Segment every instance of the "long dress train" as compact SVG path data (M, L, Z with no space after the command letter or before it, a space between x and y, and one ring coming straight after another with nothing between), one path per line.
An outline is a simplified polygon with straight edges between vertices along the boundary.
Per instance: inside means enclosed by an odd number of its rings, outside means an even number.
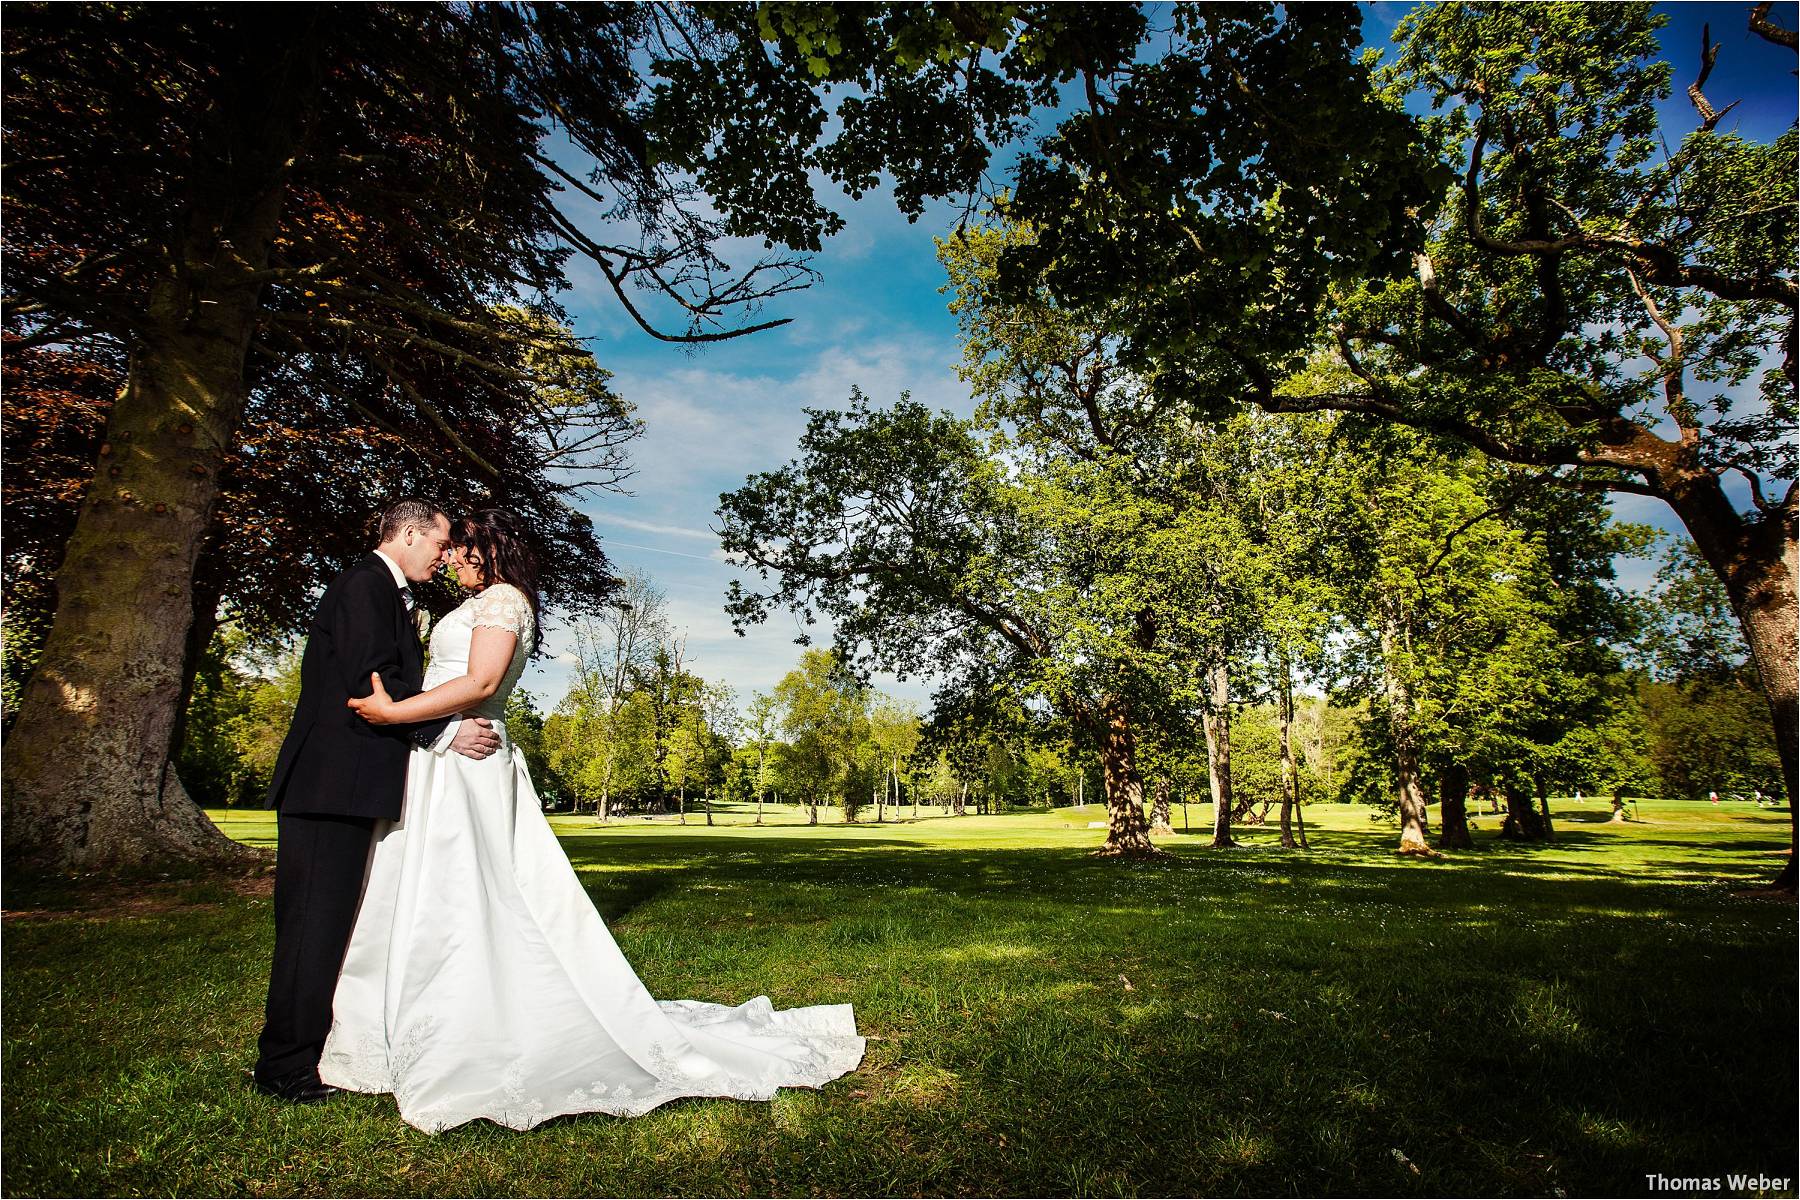
M762 995L735 1007L689 1000L657 1001L647 991L607 930L545 819L522 759L509 742L481 762L425 748L413 751L401 821L378 826L358 915L334 999L334 1022L319 1069L324 1082L354 1091L393 1093L403 1120L434 1133L480 1117L523 1130L556 1115L590 1112L635 1116L678 1097L708 1096L767 1101L780 1086L817 1087L856 1068L865 1050L848 1003L777 1011ZM466 671L469 642L476 624L509 628L521 637L501 691L482 708L505 734L497 715L522 669L531 633L529 604L515 588L495 584L445 618L433 633L426 687Z

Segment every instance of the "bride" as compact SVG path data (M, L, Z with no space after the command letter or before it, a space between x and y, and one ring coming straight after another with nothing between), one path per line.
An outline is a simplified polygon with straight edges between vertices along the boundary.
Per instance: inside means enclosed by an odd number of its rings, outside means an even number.
M817 1087L857 1067L865 1050L848 1003L777 1011L764 996L734 1007L689 1000L653 1000L596 912L542 813L523 760L508 743L484 761L428 748L413 749L400 821L378 823L356 921L335 993L333 1023L319 1068L324 1083L354 1091L393 1093L404 1121L433 1133L482 1117L521 1131L560 1114L595 1112L636 1116L679 1096L769 1100L779 1086ZM468 711L489 718L496 728L537 637L537 565L512 513L488 509L456 524L451 565L470 598L436 625L423 693L395 703L376 677L373 695L349 705L373 724L410 723Z

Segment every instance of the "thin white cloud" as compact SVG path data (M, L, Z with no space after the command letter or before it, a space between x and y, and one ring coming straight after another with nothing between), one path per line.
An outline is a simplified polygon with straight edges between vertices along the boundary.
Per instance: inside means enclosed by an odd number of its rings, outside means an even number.
M602 545L608 545L706 562L714 561L713 557L706 555L699 555L638 544L614 540L608 540Z
M709 529L697 529L681 526L655 523L622 516L608 512L590 514L597 523L645 532L712 542L717 541L717 535Z

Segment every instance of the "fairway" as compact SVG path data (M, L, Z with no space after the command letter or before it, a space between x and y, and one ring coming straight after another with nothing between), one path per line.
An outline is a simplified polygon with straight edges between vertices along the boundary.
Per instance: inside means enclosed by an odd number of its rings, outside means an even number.
M1210 809L1190 808L1191 834L1161 839L1174 856L1148 865L1093 858L1100 808L954 818L928 806L919 822L808 825L793 806L720 812L719 822L553 817L559 835L622 946L656 996L734 1002L765 992L780 1006L850 1001L870 1042L863 1067L819 1092L785 1091L772 1104L682 1100L641 1118L567 1117L521 1135L480 1123L431 1138L401 1124L388 1097L343 1096L320 1108L288 1109L247 1090L271 941L269 899L211 882L165 883L85 909L74 895L8 896L4 975L6 1194L782 1195L1645 1194L1645 1175L1782 1177L1791 1196L1795 1162L1795 908L1735 893L1770 878L1786 844L1788 815L1749 804L1641 803L1641 823L1607 824L1605 803L1560 801L1552 845L1501 844L1497 816L1474 815L1479 850L1428 862L1394 857L1395 830L1357 807L1309 806L1312 852L1280 851L1271 829L1244 829L1245 848L1208 850ZM213 818L240 840L268 843L273 814L222 810Z

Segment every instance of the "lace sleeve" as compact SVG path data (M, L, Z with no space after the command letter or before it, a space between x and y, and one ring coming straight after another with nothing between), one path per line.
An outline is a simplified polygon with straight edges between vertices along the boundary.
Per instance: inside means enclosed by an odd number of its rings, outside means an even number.
M496 583L477 596L473 608L473 625L504 629L514 634L528 652L532 647L535 624L531 601L521 590L509 584Z

